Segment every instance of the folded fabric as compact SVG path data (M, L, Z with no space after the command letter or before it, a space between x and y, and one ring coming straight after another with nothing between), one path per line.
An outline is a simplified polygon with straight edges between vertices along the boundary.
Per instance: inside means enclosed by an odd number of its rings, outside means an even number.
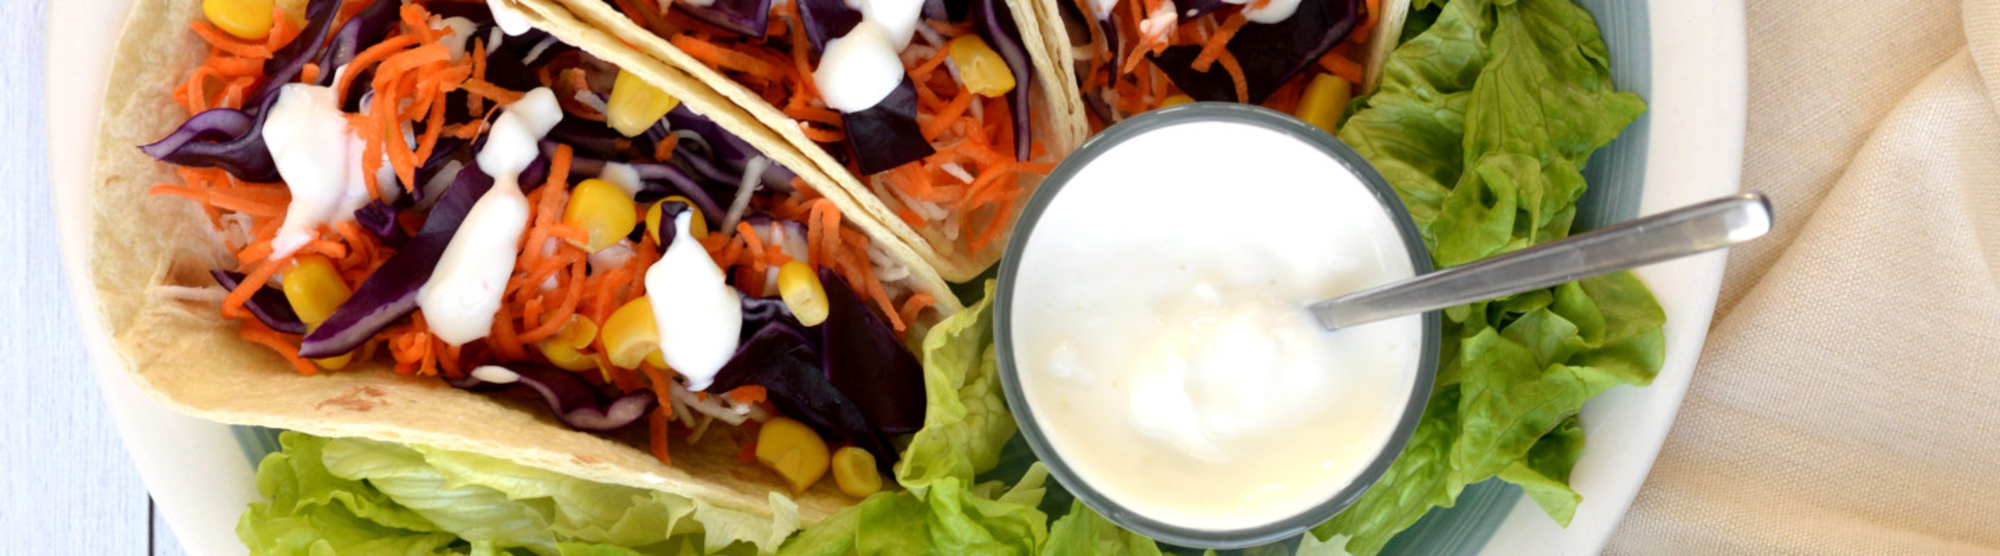
M1614 554L1881 554L2000 553L2000 343L2000 111L2000 2L1966 0L1961 7L1933 0L1829 3L1811 0L1753 0L1749 8L1751 87L1744 189L1765 191L1777 204L1781 226L1773 240L1732 254L1724 294L1696 376L1659 460L1607 551Z

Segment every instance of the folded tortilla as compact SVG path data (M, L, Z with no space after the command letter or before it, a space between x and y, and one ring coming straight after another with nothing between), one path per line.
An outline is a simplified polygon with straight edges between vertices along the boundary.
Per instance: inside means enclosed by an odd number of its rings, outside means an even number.
M962 282L974 279L998 261L1013 230L1011 221L999 239L975 254L959 248L938 232L924 233L903 220L863 180L800 130L800 122L748 89L706 65L624 15L604 0L549 0L571 10L577 18L605 30L635 49L695 78L753 116L765 128L777 134L814 163L817 172L798 172L814 188L822 193L835 188L846 192L859 201L876 222L906 242L947 281ZM1066 51L1052 51L1044 16L1033 1L1008 0L1023 46L1028 52L1035 83L1030 93L1031 130L1048 152L1037 161L1058 161L1081 143L1087 134L1081 99L1074 91L1076 79ZM1023 173L1017 178L1023 199L1041 182L1041 176ZM706 98L682 99L697 104L709 102ZM754 132L723 125L747 136Z
M159 402L182 412L225 423L281 428L323 436L362 437L488 455L590 481L656 490L691 498L712 511L731 511L771 517L778 523L811 523L856 501L827 480L795 496L772 471L738 461L739 446L727 435L711 435L692 447L674 437L671 467L625 442L568 428L543 408L452 388L437 378L400 376L378 359L360 358L346 370L300 376L277 353L239 338L236 324L218 316L223 293L206 273L213 268L235 268L234 257L198 206L183 199L148 195L152 184L180 182L171 165L153 160L134 148L169 134L190 116L173 104L172 90L207 53L209 48L188 28L202 14L199 0L137 0L113 60L94 165L88 268L103 322L134 382ZM691 105L802 175L817 175L802 155L692 78L630 50L608 35L531 0L520 3L533 25L643 78ZM942 280L891 233L864 218L843 218L912 272L902 285L937 297L935 319L957 312L961 306ZM863 214L855 200L832 188L820 190L846 214Z

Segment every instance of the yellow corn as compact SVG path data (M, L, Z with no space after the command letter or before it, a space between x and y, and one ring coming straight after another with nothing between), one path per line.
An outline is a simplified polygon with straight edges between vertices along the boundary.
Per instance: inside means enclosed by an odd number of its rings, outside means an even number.
M607 102L607 122L610 127L627 137L638 136L654 125L678 104L679 100L633 74L620 69Z
M815 271L807 264L797 261L791 261L781 266L777 278L777 285L782 298L795 317L806 326L815 326L825 321L828 316L829 308L826 293Z
M646 232L654 239L655 243L662 243L660 239L660 231L663 225L672 225L664 221L663 204L670 203L678 203L686 206L688 211L692 211L690 226L690 233L697 239L705 239L708 233L703 214L690 200L683 196L671 196L654 203L648 210L645 217Z
M293 266L285 270L282 276L282 290L294 312L310 331L330 317L336 308L350 297L352 292L330 260L320 255L306 255L296 258ZM336 370L345 366L351 358L349 353L337 356L315 360L316 364L328 370Z
M997 97L1010 91L1015 86L1016 81L1004 59L985 43L977 34L966 34L952 39L948 44L950 58L957 67L959 76L971 92L988 97Z
M1193 103L1194 101L1190 96L1183 94L1175 94L1167 97L1162 100L1160 106L1162 108L1179 105Z
M649 300L643 296L626 303L608 316L600 331L605 352L612 364L625 369L635 369L653 353L658 351L659 340L657 327Z
M848 446L839 449L832 456L831 467L832 473L840 490L848 495L859 498L866 497L880 490L882 483L881 477L875 466L876 461L872 454L858 447Z
M828 449L824 441L809 427L795 420L782 417L767 420L760 428L755 449L755 457L761 463L775 471L789 483L795 493L802 491L816 482L826 473L829 465Z
M203 11L207 20L230 35L249 40L263 40L269 33L273 23L274 0L203 0Z
M629 234L637 222L637 208L633 200L621 188L600 179L593 178L584 180L573 189L564 213L563 222L582 229L588 233L588 240L585 249L593 253L615 244Z
M1337 125L1351 98L1351 85L1345 78L1325 73L1316 76L1307 86L1299 103L1296 115L1301 119L1331 134L1337 132Z
M568 370L581 372L596 368L596 359L578 350L590 346L598 333L598 326L590 319L582 315L575 315L555 335L535 343L536 347L552 365Z

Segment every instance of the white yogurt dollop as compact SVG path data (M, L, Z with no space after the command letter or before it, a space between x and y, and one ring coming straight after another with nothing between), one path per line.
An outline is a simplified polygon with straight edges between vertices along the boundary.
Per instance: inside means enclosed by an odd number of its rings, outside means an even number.
M688 390L704 391L737 350L742 323L741 303L735 289L725 283L725 276L691 232L692 213L683 212L674 219L676 234L662 257L649 268L645 276L646 293L652 308L659 336L661 353L665 362L686 379Z
M1412 275L1414 269L1393 222L1365 185L1332 157L1289 135L1248 124L1204 120L1166 126L1115 144L1075 175L1035 224L1015 281L1011 329L1021 385L1036 421L1067 464L1112 501L1161 522L1202 530L1232 530L1272 523L1324 503L1358 476L1389 440L1409 397L1421 349L1421 318L1413 315L1329 334L1305 310L1307 304Z
M489 333L520 249L519 242L529 220L530 209L517 179L538 155L537 142L559 122L563 112L549 88L536 88L505 108L488 133L484 147L474 158L480 170L494 178L494 185L476 201L445 248L430 278L418 292L417 301L431 333L455 347L484 337Z
M347 120L331 88L295 83L282 86L261 131L261 135L291 196L284 221L272 241L272 261L292 254L316 237L321 224L353 219L352 212L371 200L360 180L360 163Z

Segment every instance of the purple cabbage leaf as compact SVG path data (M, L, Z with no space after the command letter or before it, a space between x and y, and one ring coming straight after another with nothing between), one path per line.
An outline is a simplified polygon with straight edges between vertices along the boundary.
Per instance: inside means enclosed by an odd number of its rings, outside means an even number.
M1248 91L1248 104L1261 104L1282 85L1309 67L1346 37L1359 21L1362 11L1360 0L1306 0L1300 3L1292 16L1275 24L1248 23L1228 43L1227 49L1241 64ZM1233 78L1217 65L1206 72L1197 71L1191 66L1202 47L1198 45L1171 46L1151 59L1177 87L1195 100L1237 102Z

